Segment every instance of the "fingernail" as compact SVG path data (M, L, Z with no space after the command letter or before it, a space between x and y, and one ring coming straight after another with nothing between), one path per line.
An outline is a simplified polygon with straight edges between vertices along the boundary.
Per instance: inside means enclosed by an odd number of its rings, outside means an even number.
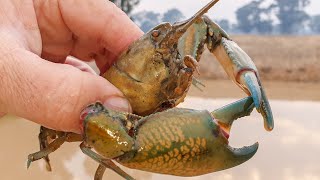
M124 99L126 98L115 96L109 98L102 104L107 108L111 108L109 109L120 111L129 112L133 111L131 109L131 107L129 103L128 100Z

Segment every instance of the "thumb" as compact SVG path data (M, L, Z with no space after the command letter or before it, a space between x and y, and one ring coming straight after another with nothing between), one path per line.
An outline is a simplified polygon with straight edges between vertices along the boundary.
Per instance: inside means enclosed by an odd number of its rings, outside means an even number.
M52 129L80 133L82 124L80 124L80 113L87 105L96 101L101 101L106 107L117 110L124 111L131 111L131 107L121 92L106 80L101 77L88 72L84 72L72 66L65 64L56 64L42 59L38 56L30 52L23 50L15 50L15 51L1 58L0 69L0 111L10 113L27 119ZM4 68L1 68L1 62L2 64Z

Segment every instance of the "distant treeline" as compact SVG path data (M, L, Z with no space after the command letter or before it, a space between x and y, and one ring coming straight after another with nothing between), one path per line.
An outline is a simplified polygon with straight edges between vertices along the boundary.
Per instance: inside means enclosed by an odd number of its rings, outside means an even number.
M313 16L309 15L304 9L310 4L310 0L254 0L241 7L236 11L236 23L232 23L226 19L215 20L219 25L229 33L238 34L301 34L299 35L308 34L320 34L320 14ZM144 11L133 14L131 13L134 6L138 4L140 0L112 0L121 8L136 22L144 32L146 32L153 27L162 22L171 22L171 23L185 19L183 13L176 8L168 10L168 11L162 14L151 11Z

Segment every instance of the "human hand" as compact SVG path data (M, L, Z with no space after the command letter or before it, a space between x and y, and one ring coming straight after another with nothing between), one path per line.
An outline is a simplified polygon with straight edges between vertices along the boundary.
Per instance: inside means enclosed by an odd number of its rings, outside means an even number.
M105 79L96 75L92 69L82 61L94 60L101 71L105 71L122 51L143 34L141 30L119 9L112 3L106 0L52 0L48 1L42 0L0 0L0 8L0 114L10 113L33 121L46 127L58 130L80 133L81 126L79 117L81 110L89 104L99 100L107 107L118 110L131 111L131 107L121 92ZM66 58L71 55L78 59Z

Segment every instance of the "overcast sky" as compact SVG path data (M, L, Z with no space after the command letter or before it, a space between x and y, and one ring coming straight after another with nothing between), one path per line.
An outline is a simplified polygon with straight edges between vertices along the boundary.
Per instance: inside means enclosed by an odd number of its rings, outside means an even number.
M162 13L169 9L174 8L178 8L186 17L190 17L204 5L210 1L208 0L160 0L162 1L156 0L141 0L140 3L135 10L135 12L143 10L151 10L156 12L160 12ZM235 22L235 11L246 3L252 0L220 0L220 2L213 7L208 13L212 18L217 19L229 19L230 21ZM307 9L307 12L312 15L316 14L320 14L320 0L311 0L311 3Z

